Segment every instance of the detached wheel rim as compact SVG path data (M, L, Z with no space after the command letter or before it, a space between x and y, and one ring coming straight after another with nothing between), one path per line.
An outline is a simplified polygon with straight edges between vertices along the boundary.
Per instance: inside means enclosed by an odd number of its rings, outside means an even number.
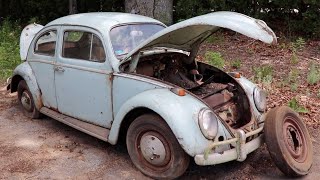
M148 131L150 132L141 133L137 141L138 151L141 159L144 164L149 167L156 170L158 169L159 170L166 166L169 163L170 159L170 155L169 146L168 144L162 136L158 133L153 131Z
M20 100L23 107L25 109L30 112L32 111L32 102L31 98L27 92L25 91L24 90L21 96L21 99Z
M306 142L306 138L301 128L300 127L297 123L297 120L293 117L289 116L285 118L283 126L283 131L284 139L286 147L291 155L295 161L302 163L306 160L308 149L307 143Z

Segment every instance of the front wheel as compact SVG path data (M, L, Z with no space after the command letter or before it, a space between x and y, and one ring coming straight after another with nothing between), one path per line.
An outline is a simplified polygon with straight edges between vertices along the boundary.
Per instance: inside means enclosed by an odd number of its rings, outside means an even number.
M139 170L146 175L158 179L172 179L176 178L180 176L184 173L187 168L189 164L190 158L184 151L181 147L176 138L169 127L163 119L159 116L155 114L145 114L135 119L130 126L127 133L126 141L128 152L132 161Z
M288 107L283 106L272 109L267 115L264 128L265 132L265 136L267 147L271 157L274 161L277 166L282 172L288 176L300 176L308 174L311 168L313 159L312 161L313 154L312 145L308 131L305 125L300 118L298 114Z
M21 105L25 111L25 113L28 117L35 118L40 118L40 113L36 108L33 99L32 94L31 94L29 89L25 81L26 80L21 80L18 85L18 90L17 88L18 94L18 100Z

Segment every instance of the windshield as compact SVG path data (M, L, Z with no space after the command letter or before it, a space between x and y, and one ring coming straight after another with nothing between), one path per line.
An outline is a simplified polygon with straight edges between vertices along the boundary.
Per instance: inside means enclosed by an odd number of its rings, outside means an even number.
M111 42L113 47L114 53L115 53L117 57L127 54L142 42L154 34L161 30L165 28L164 26L157 24L128 24L130 25L125 25L114 27L116 28L111 29L110 34Z

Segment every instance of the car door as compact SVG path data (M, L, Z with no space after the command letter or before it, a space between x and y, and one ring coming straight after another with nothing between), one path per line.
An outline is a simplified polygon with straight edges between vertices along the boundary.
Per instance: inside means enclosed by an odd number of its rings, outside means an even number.
M111 89L112 81L111 77L112 73L112 68L108 62L102 36L96 31L90 28L73 26L65 26L61 28L61 36L59 39L59 49L57 61L55 68L55 85L58 107L58 111L66 115L97 125L107 128L111 128L111 122L113 117L112 110L112 106Z
M54 72L53 68L56 61L57 55L57 43L56 43L58 36L59 27L53 26L43 29L37 34L32 42L28 51L27 61L30 65L34 73L37 80L38 85L41 91L43 105L47 107L52 109L56 109L57 107L56 97L54 85Z

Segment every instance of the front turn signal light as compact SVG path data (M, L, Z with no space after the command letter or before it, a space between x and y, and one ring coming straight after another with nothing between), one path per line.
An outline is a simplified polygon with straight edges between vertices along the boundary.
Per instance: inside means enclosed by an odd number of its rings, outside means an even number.
M185 89L179 88L172 88L171 91L177 95L180 96L185 96L186 94L186 93Z
M241 76L242 75L238 72L232 72L228 73L229 75L235 78L240 78Z

